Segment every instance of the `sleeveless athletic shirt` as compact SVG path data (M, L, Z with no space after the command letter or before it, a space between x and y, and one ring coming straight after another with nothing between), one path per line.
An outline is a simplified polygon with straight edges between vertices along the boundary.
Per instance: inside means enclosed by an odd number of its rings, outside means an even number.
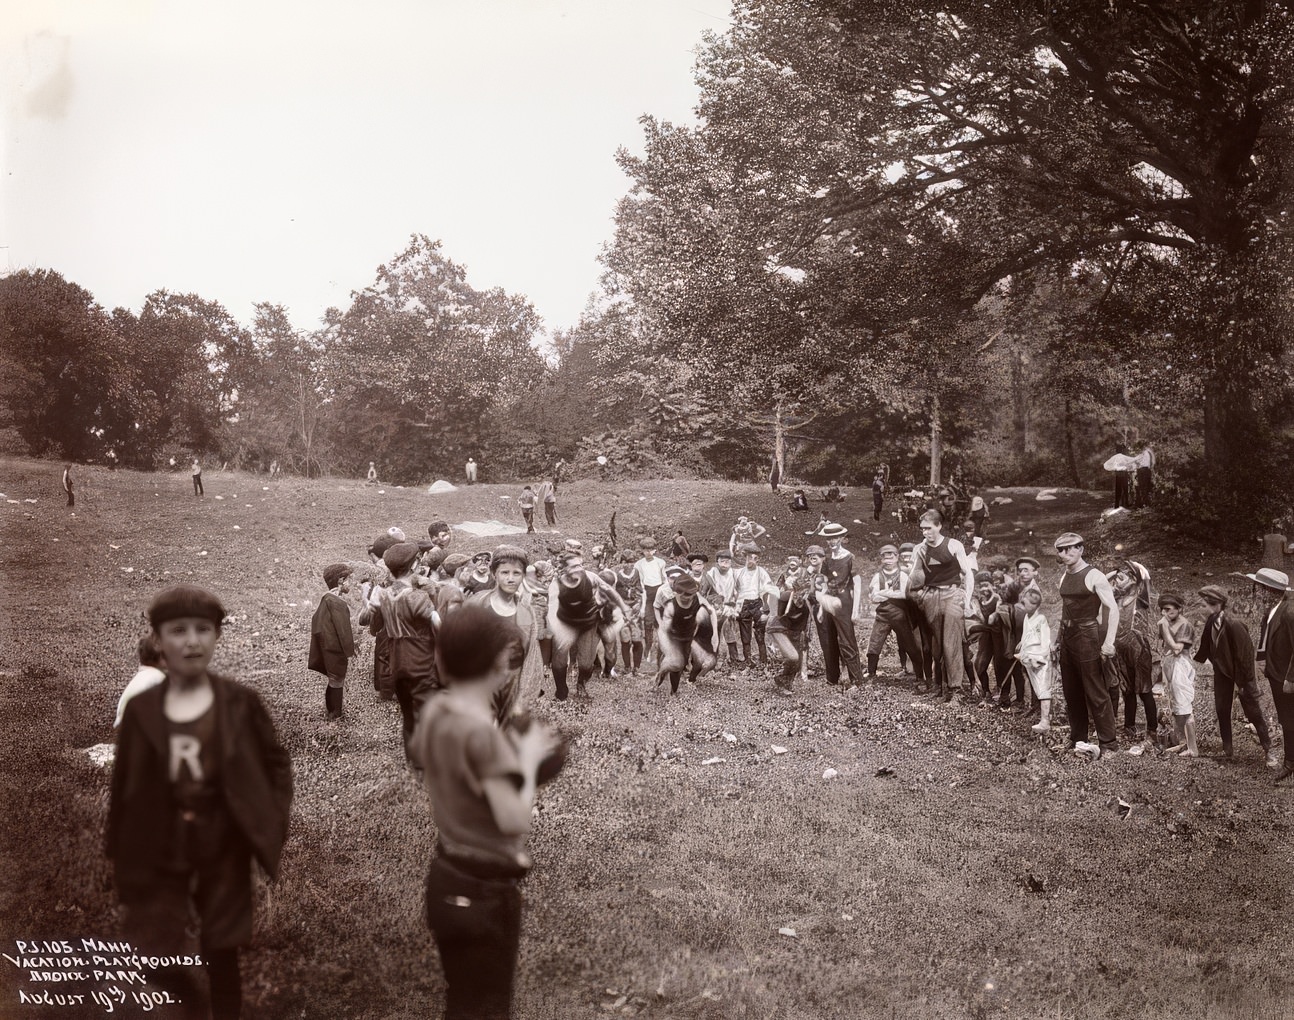
M691 607L685 607L675 600L670 632L673 637L680 640L691 641L695 635L697 627L697 615L699 611L701 600L698 596L693 598Z
M924 554L926 587L938 587L959 585L963 579L962 572L955 555L949 550L950 540L946 539L937 547L932 547L926 544Z
M1095 622L1099 620L1101 602L1097 595L1088 589L1085 583L1086 574L1097 568L1089 564L1081 571L1073 573L1067 572L1062 578L1059 590L1062 600L1062 622Z
M577 586L571 588L559 582L558 589L559 593L558 606L556 614L557 618L568 625L581 630L593 626L599 618L600 608L595 598L595 585L585 573L581 577Z
M851 553L839 558L828 556L822 569L827 579L828 593L837 596L853 593L850 584L853 573L853 557Z

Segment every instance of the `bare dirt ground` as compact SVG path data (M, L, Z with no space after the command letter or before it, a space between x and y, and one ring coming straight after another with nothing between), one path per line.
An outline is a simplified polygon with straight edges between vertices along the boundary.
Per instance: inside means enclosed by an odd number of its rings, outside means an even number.
M893 678L847 693L815 676L790 700L774 695L768 674L719 671L672 698L643 675L593 682L591 703L539 703L537 710L573 738L569 764L538 805L517 992L517 1017L778 1017L1285 1017L1294 991L1286 936L1292 795L1273 786L1255 739L1238 728L1236 762L1221 762L1207 669L1202 670L1195 707L1205 758L1119 755L1096 763L1063 752L1063 730L1039 742L1017 716L922 700ZM184 578L211 587L231 611L216 664L261 691L293 756L298 795L280 882L260 889L256 941L243 960L249 1017L404 1017L438 1016L443 996L436 953L420 919L421 883L433 835L424 793L401 763L398 712L371 691L367 646L351 670L343 724L324 721L322 679L304 669L309 623L327 562L360 559L371 538L392 524L421 535L430 520L517 522L516 486L481 485L442 495L335 480L277 480L213 472L200 502L184 476L87 471L74 517L63 505L56 464L1 460L0 817L0 947L12 957L15 941L119 937L109 870L101 852L108 775L83 750L112 738L113 707L132 670L141 612L161 585ZM816 514L793 516L769 489L724 482L563 483L557 533L520 537L537 554L568 534L601 541L613 510L621 546L648 531L665 544L676 527L711 554L741 513L770 528L769 562L803 546ZM1083 531L1102 566L1121 544L1154 570L1158 589L1192 592L1207 579L1230 584L1250 609L1248 583L1227 575L1254 563L1176 546L1150 515L1100 526L1106 496L1063 490L1049 503L1015 489L989 522L987 556L1046 553L1059 530ZM38 988L22 968L0 959L0 1017L106 1015L102 1007L23 1005L19 994ZM853 529L849 545L865 561L891 532L913 539L891 519L873 526L868 493L828 511ZM490 548L492 540L456 533L456 549Z

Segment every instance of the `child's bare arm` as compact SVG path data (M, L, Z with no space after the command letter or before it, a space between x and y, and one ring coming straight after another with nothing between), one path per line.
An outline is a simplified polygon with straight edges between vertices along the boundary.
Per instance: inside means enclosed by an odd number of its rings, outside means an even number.
M482 781L482 788L500 831L508 835L523 835L529 831L531 822L531 811L537 786L536 778L540 763L559 745L560 737L546 726L536 723L530 726L525 733L510 735L518 756L522 781L518 788L513 777L500 776L487 778Z

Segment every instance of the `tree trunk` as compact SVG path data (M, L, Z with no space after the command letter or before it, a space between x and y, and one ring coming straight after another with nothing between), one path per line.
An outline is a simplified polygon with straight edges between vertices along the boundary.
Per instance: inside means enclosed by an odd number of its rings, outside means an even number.
M1011 361L1011 387L1013 403L1013 451L1017 459L1022 463L1028 451L1029 395L1027 390L1025 374L1025 354L1017 345Z
M929 485L936 486L941 483L942 467L942 430L940 402L938 389L935 385L931 391L930 434L930 468Z
M775 410L774 433L773 460L777 478L779 481L785 477L785 448L786 430L781 404L779 400Z
M1078 468L1074 447L1072 409L1071 399L1066 398L1064 402L1064 414L1063 418L1066 460L1069 469L1071 484L1077 488L1083 488Z

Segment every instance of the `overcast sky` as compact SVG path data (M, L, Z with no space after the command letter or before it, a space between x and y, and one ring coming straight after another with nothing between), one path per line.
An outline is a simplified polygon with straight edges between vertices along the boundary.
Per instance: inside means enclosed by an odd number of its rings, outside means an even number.
M0 269L51 268L90 291L103 306L139 309L147 293L161 287L218 301L246 324L256 300L284 304L297 327L313 328L329 305L342 307L418 232L443 241L445 255L467 267L469 283L527 295L551 329L573 325L597 281L599 247L610 238L615 203L629 188L613 159L618 145L641 153L641 114L689 123L696 96L691 70L702 31L727 28L728 0L216 0L0 0L4 113Z

